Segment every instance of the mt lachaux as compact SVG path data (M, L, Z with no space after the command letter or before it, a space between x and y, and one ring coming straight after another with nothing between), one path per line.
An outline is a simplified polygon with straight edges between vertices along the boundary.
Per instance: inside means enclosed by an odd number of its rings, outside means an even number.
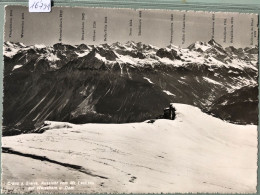
M52 46L37 45L29 46L20 43L4 42L4 86L3 135L10 135L31 132L41 126L45 120L64 121L75 123L115 123L138 122L157 117L162 114L163 109L171 103L183 103L196 106L209 113L224 120L240 124L257 124L258 86L257 82L258 70L257 58L258 54L258 47L235 48L231 47L224 48L213 40L207 42L197 42L186 48L182 48L171 45L165 48L159 48L149 45L133 42L96 45L87 45L83 44L74 46L58 43Z

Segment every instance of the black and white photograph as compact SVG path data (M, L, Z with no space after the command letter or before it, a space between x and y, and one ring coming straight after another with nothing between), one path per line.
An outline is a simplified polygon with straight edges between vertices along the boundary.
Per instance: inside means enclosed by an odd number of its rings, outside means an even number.
M3 51L4 61L3 96L2 163L1 192L8 194L111 193L256 193L257 179L257 137L258 115L258 15L250 13L131 9L76 7L52 7L51 13L30 13L27 6L5 6L5 27Z

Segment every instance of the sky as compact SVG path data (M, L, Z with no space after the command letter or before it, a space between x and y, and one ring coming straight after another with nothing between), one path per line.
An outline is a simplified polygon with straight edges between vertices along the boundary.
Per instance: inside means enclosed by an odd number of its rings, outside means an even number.
M224 46L246 47L258 44L258 15L254 14L218 12L179 11L173 10L143 10L108 8L64 7L53 7L51 13L28 13L28 7L20 6L7 6L5 9L5 41L21 42L27 45L41 44L50 45L61 42L67 44L75 45L83 43L86 44L96 44L120 42L123 43L130 41L140 42L153 45L160 47L164 47L172 43L177 46L186 47L197 41L208 41L213 38L219 43Z

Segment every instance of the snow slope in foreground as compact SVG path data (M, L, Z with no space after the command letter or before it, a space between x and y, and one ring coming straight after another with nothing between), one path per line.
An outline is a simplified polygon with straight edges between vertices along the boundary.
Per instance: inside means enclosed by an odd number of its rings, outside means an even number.
M95 183L90 185L76 185L73 190L65 190L61 192L101 193L106 192L131 193L189 192L248 193L255 193L257 181L257 127L253 125L244 126L231 124L203 113L199 109L192 106L181 104L174 104L177 111L177 117L174 121L161 119L151 123L107 124L95 124L73 125L68 123L50 122L49 129L42 134L29 134L2 138L4 150L10 153L3 153L3 192L36 192L37 190L27 190L29 188L6 185L8 181L64 181L86 181ZM37 192L55 192L55 190L41 191ZM62 128L66 126L72 128Z

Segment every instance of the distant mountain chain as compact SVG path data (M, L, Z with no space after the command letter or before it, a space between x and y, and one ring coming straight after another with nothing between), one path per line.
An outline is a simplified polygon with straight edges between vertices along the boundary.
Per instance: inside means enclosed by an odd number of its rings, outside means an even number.
M114 123L137 122L153 118L161 114L164 107L168 106L171 102L188 104L196 106L209 113L224 120L241 124L257 124L258 86L257 80L258 74L258 47L235 48L231 46L224 48L213 40L207 42L197 42L186 48L182 48L172 45L162 48L134 42L94 45L87 45L83 44L74 46L58 43L52 46L37 45L29 46L20 43L4 42L4 117L3 121L4 129L4 135L17 134L30 131L42 125L45 120L62 121L77 123Z
M106 66L112 67L117 64L126 64L130 66L147 67L153 67L164 64L165 65L171 65L176 67L183 66L187 66L191 63L195 63L199 65L217 66L232 67L240 69L249 68L257 70L257 65L258 46L237 49L232 46L224 48L213 40L208 41L210 42L203 42L199 41L191 45L187 48L182 48L171 45L165 48L159 48L151 45L141 44L143 43L127 42L125 45L118 42L110 45L106 44L96 45L87 45L83 44L74 46L58 43L51 46L40 45L26 46L21 43L4 42L4 56L11 59L19 53L24 60L20 62L29 63L28 55L36 54L38 58L36 63L42 60L44 60L49 63L45 70L56 70L61 68L70 61L80 58L82 63L77 66L77 68L87 68L100 69L104 62ZM22 67L21 63L16 65L7 68L14 70ZM21 55L27 52L26 57Z

